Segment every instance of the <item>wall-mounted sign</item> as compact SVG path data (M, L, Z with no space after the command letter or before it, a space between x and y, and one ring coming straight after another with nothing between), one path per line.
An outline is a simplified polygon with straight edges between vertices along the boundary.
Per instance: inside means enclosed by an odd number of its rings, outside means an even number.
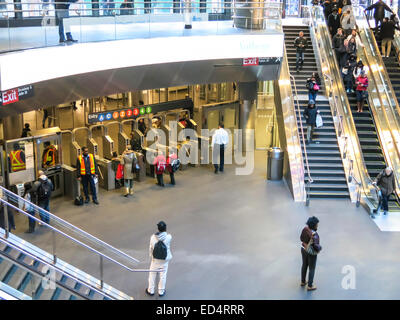
M3 105L8 105L33 96L33 86L31 85L27 85L27 86L16 88L1 92L0 97L0 106Z
M280 64L282 60L282 57L258 57L260 58L253 57L255 58L244 58L243 61L243 66L258 66L263 65Z

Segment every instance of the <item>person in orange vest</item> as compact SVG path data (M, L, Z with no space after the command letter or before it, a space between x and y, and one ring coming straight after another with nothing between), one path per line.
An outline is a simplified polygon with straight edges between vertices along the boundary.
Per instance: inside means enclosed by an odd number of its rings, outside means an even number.
M98 167L95 158L93 154L89 154L87 147L82 147L82 154L78 157L76 166L77 170L77 174L78 180L82 182L84 192L85 196L85 203L89 203L90 199L89 198L88 187L89 183L90 185L92 195L92 199L95 204L99 204L97 197L94 179L98 177Z
M42 154L42 166L43 168L52 167L56 165L57 151L57 150L55 146L50 144L48 141L44 143L44 147L45 147Z
M14 172L21 171L26 169L25 156L24 152L20 147L18 143L14 144L14 150L10 152L10 165L13 173Z

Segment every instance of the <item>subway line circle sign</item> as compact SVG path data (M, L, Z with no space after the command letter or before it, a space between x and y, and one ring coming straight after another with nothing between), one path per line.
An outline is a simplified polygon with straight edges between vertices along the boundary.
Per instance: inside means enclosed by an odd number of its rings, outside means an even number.
M129 118L135 118L141 115L149 114L152 113L152 107L148 106L148 107L133 108L127 109L117 110L106 112L92 113L88 115L88 122L91 124L99 122L101 122L120 119L121 120Z

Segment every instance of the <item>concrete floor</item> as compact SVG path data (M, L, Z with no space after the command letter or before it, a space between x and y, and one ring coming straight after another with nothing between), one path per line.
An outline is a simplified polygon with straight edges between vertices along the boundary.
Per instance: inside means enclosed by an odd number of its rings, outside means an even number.
M164 189L157 187L152 179L136 184L136 196L127 199L121 196L121 190L100 193L100 207L92 204L77 208L69 201L57 199L50 204L53 213L142 261L137 267L145 268L149 265L148 246L150 236L155 230L157 222L162 219L168 224L168 230L173 236L172 247L173 259L170 263L167 284L167 294L163 299L400 299L399 267L400 232L381 232L362 207L358 208L347 200L312 200L309 208L293 201L284 182L269 182L265 180L265 151L256 151L256 166L253 175L236 177L233 166L228 166L225 173L216 175L208 167L190 168L177 174L175 187L168 186ZM320 218L319 232L323 249L318 258L315 283L318 287L317 291L309 293L299 287L301 262L299 236L307 218L314 214ZM147 273L130 273L108 263L105 267L105 281L137 299L148 299L144 292L147 282ZM59 254L62 259L98 277L98 258L64 241L57 240ZM23 233L27 227L26 218L17 217L17 234L44 249L50 250L51 234L42 227L36 234L28 235ZM342 288L342 268L347 265L354 266L356 273L356 290L346 290Z

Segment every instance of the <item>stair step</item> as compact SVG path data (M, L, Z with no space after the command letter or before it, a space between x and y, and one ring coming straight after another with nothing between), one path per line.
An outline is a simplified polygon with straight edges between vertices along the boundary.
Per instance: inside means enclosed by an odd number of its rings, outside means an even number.
M310 198L349 198L349 192L347 191L334 191L336 192L328 191L310 191Z

